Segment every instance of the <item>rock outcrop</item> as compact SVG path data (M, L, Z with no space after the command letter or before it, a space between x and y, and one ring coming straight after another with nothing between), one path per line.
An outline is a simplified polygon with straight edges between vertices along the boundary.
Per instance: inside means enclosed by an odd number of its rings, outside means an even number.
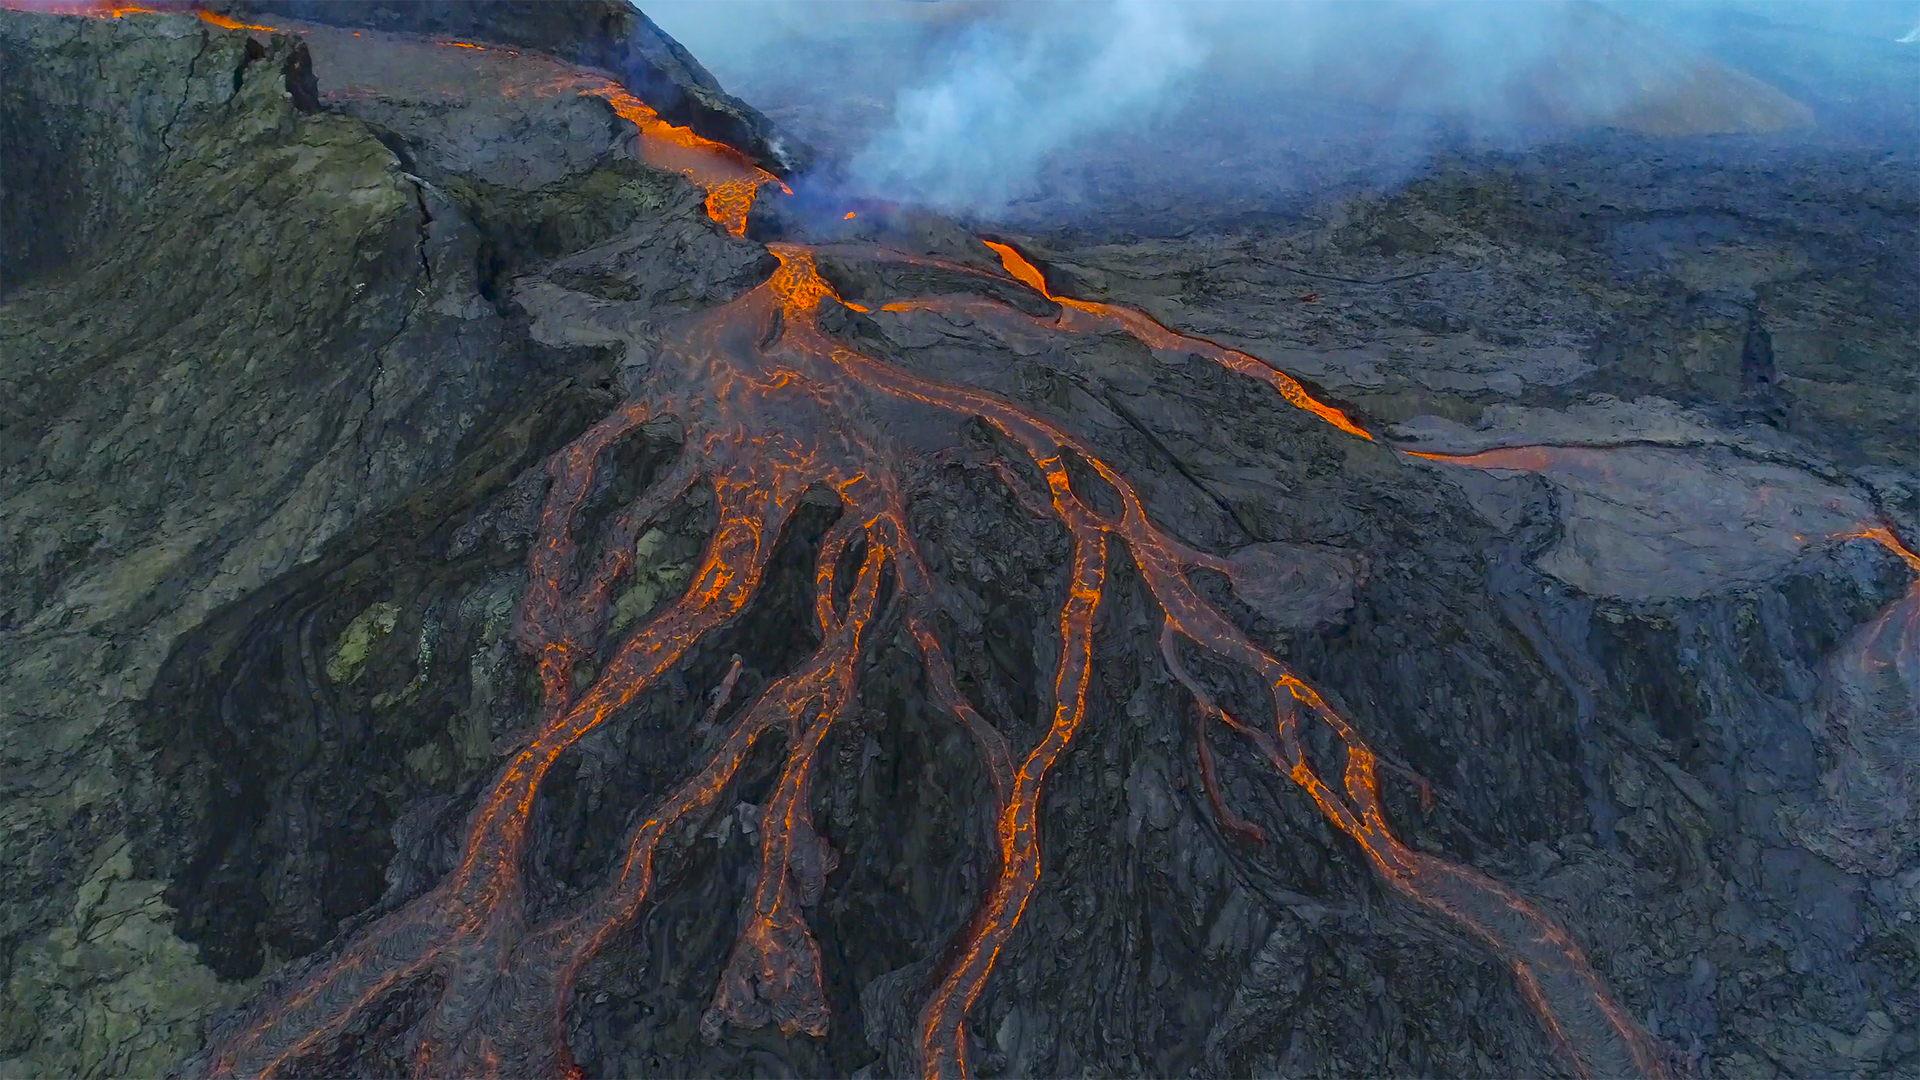
M401 159L407 142L338 111L300 108L306 45L296 38L224 30L182 14L95 20L0 13L0 56L6 68L6 302L0 542L8 568L0 619L4 632L5 905L0 925L9 953L2 1032L8 1074L159 1074L197 1042L200 1019L238 996L260 963L226 962L229 945L194 947L197 894L181 888L166 839L210 826L166 807L196 782L216 802L257 794L224 757L196 758L214 770L172 779L166 759L202 720L182 713L141 721L168 658L227 605L274 594L288 574L366 547L374 521L399 521L501 471L516 476L615 375L613 360L558 353L529 341L497 298L495 278L541 245L582 243L646 217L709 236L696 191L622 160L618 120L599 101L584 101L543 144L565 164L534 177L484 151L519 121L497 115L427 165ZM692 298L703 278L753 263L721 254L659 279ZM320 871L351 898L351 869ZM231 717L239 732L258 732L261 716Z
M338 26L410 33L529 49L611 73L670 122L687 126L704 137L734 146L777 175L803 172L812 162L810 149L779 131L752 106L726 93L715 78L682 46L660 30L638 7L623 0L440 0L433 2L342 0L215 0L208 9L248 18L291 18Z

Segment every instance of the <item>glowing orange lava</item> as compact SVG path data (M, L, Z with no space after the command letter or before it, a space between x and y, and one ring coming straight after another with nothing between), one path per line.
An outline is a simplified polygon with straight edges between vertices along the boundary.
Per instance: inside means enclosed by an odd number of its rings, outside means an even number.
M194 15L205 23L225 29L241 29L253 31L274 31L274 27L242 23L228 16L204 10L186 2L164 2L154 6L113 2L113 0L0 0L0 10L10 10L39 14L74 16L104 19L116 19L132 15Z
M252 1024L216 1049L216 1074L269 1075L304 1056L395 987L434 973L448 984L421 1030L417 1075L568 1074L565 1021L572 981L588 957L633 919L652 890L654 854L680 820L713 804L759 738L776 730L786 738L787 762L761 820L761 870L736 946L702 1026L713 1034L724 1024L820 1033L828 1022L817 947L803 918L835 860L808 820L813 761L831 727L855 697L866 629L879 614L879 581L889 572L925 659L932 693L972 734L994 783L999 847L994 877L921 1010L922 1066L929 1077L967 1075L965 1023L1042 874L1039 809L1045 778L1085 721L1095 620L1118 539L1166 616L1164 648L1172 674L1192 691L1201 712L1243 735L1366 853L1389 885L1477 934L1512 966L1527 997L1583 1075L1662 1071L1649 1041L1615 1004L1566 932L1531 904L1482 874L1406 848L1392 835L1379 800L1375 756L1321 696L1208 603L1187 578L1188 567L1226 564L1167 535L1150 521L1133 486L1079 438L1000 397L922 377L837 344L818 327L819 309L837 298L804 247L773 245L780 269L766 282L725 306L691 318L664 338L658 380L556 455L517 640L538 661L549 704L537 731L503 768L470 820L461 865L437 888L372 926L338 958L258 1008ZM822 545L814 594L823 643L813 658L738 713L719 748L633 833L622 874L572 916L527 929L520 889L528 817L541 781L557 756L656 682L753 596L780 528L808 489L837 492L843 514ZM906 497L888 467L907 454L892 433L928 430L939 418L984 420L1020 451L1041 488L1003 464L996 469L1022 504L1063 524L1072 538L1046 734L1020 756L952 683L929 572L907 528ZM703 476L718 506L718 523L687 593L623 642L582 697L569 697L574 659L595 651L608 589L624 571L636 531ZM675 415L687 432L681 464L613 521L599 568L581 576L571 529L603 454L650 417ZM1271 689L1271 727L1243 721L1220 708L1177 658L1179 640L1256 671ZM1348 746L1339 784L1323 782L1301 751L1300 720L1323 722ZM1117 514L1097 512L1075 492L1064 461L1069 451L1087 462L1121 500ZM843 552L863 548L857 577L843 602L835 585ZM1259 830L1229 816L1229 826L1250 836Z
M114 2L110 0L0 0L0 9L20 11L41 14L115 19L130 15L167 13L160 9Z
M786 758L761 819L759 870L736 943L701 1028L772 1026L819 1035L829 1023L818 950L802 912L817 900L837 857L811 824L810 791L819 749L856 697L870 631L896 605L923 657L931 697L967 730L991 777L997 849L991 880L928 990L920 1015L919 1048L927 1077L966 1076L967 1021L1040 880L1043 858L1039 812L1046 778L1086 721L1096 623L1113 557L1129 557L1164 618L1161 651L1170 674L1192 694L1200 724L1197 751L1209 800L1228 830L1262 843L1266 833L1224 805L1206 729L1216 721L1301 788L1397 892L1456 921L1509 963L1541 1021L1582 1076L1664 1073L1651 1042L1618 1007L1565 930L1514 892L1475 871L1405 847L1392 833L1380 800L1376 755L1323 697L1214 608L1187 577L1191 568L1227 569L1225 559L1190 548L1151 522L1134 487L1080 439L1041 416L985 391L933 380L836 343L818 325L822 307L840 300L803 246L772 245L780 269L756 289L664 330L655 375L633 398L555 454L514 639L537 669L544 704L470 812L458 865L433 888L360 930L337 954L263 995L204 1055L211 1076L268 1076L302 1068L390 996L435 979L439 989L410 1031L415 1076L578 1076L566 1033L573 984L586 962L640 915L656 884L655 858L719 801L761 739L780 738ZM603 887L560 915L530 926L524 894L529 821L545 777L562 754L659 684L755 598L782 529L808 492L831 492L841 511L822 543L813 587L820 643L813 656L726 715L740 668L736 662L696 731L711 731L693 769L629 834L625 858ZM1044 735L1019 754L955 683L934 580L908 528L908 496L894 468L921 450L906 440L977 418L1019 452L992 469L1027 512L1058 522L1070 535ZM685 591L618 643L607 638L609 596L631 572L635 538L695 486L711 495L716 523ZM706 213L740 237L757 189L778 180L734 150L670 123L616 84L587 88L636 126L645 163L683 174L706 192ZM1050 328L1079 334L1120 328L1153 348L1191 351L1271 384L1286 400L1350 434L1371 438L1339 410L1313 399L1297 381L1246 354L1174 332L1136 310L1053 295L1039 270L1008 244L988 241L1008 274L1062 305ZM601 524L593 566L582 567L576 528L607 454L651 420L672 417L685 434L680 455L642 495ZM1254 671L1267 687L1266 717L1242 719L1220 706L1180 658L1187 647ZM1334 784L1319 776L1302 750L1302 721L1324 724L1345 746L1344 770ZM1115 513L1098 511L1073 488L1066 457L1083 459L1119 499ZM34 10L112 18L155 10L116 3L35 4ZM202 11L205 22L228 29L271 30ZM1920 565L1887 531L1862 531ZM883 305L890 313L938 305L911 298ZM604 658L577 694L575 671Z
M1920 573L1920 558L1902 543L1889 527L1882 525L1864 526L1853 532L1836 534L1831 539L1867 539L1876 542L1901 559L1916 573Z
M1152 349L1196 353L1228 369L1270 384L1287 402L1346 432L1370 441L1373 437L1338 409L1314 398L1297 380L1253 356L1204 339L1175 332L1144 313L1123 306L1084 301L1051 293L1040 270L1009 244L985 239L980 241L999 256L1007 274L1062 306L1061 314L1045 323L1055 330L1092 335L1117 329L1124 331ZM992 302L973 298L944 297L884 303L882 312L960 309L974 311L993 308ZM947 260L888 253L891 257L967 273L979 273L975 268Z
M1459 455L1402 450L1403 454L1416 458L1487 469L1533 472L1542 472L1551 467L1556 457L1579 452L1594 454L1602 452L1586 448L1570 448L1539 446L1521 446L1492 449L1476 453Z
M618 115L634 125L639 135L641 160L656 168L680 173L706 192L705 207L709 216L735 236L744 236L748 214L760 185L781 182L730 146L695 134L691 129L666 122L651 108L617 84L603 80L581 93L606 100ZM229 30L276 32L282 28L242 22L230 16L182 4L156 8L98 0L0 0L0 8L42 13L107 18L136 14L192 13L207 24ZM466 41L443 40L436 45L480 52L492 51L492 47ZM509 55L518 55L517 50L500 50Z
M1368 439L1373 437L1352 422L1342 411L1317 400L1296 380L1252 356L1197 338L1178 334L1143 313L1115 305L1096 303L1059 296L1048 290L1042 272L1010 245L989 240L982 241L999 255L1009 274L1071 311L1084 313L1116 324L1153 349L1194 351L1231 370L1270 382L1286 401L1353 435ZM1061 328L1094 333L1106 327L1078 325L1063 311Z
M195 13L201 21L226 29L232 29L265 32L275 32L278 28L263 25L243 23L224 15L204 10L200 10Z
M640 135L641 158L647 165L680 173L707 192L706 213L735 236L743 236L754 197L760 185L779 182L777 178L757 166L732 147L699 136L689 128L668 124L651 108L619 86L611 83L584 93L605 99L619 116L634 124Z

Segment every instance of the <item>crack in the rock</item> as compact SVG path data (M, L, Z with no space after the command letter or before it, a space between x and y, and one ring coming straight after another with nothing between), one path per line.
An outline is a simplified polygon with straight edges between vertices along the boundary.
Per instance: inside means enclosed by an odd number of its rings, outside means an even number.
M420 212L421 218L417 227L418 239L418 251L421 269L428 287L433 285L433 277L428 248L430 240L429 225L434 221L425 199L425 182L419 178L410 174L405 177L413 187L416 204Z
M1138 417L1120 403L1115 395L1108 393L1102 399L1112 411L1145 439L1172 467L1179 475L1221 509L1239 528L1250 543L1268 539L1241 516L1239 512L1187 468L1156 435L1151 432Z
M1485 269L1485 265L1465 267L1439 267L1373 280L1352 278L1307 271L1292 264L1268 260L1261 260L1269 265L1301 277L1363 286L1376 287L1443 273L1460 274L1474 273Z
M427 289L433 285L433 276L428 246L430 239L428 227L433 219L426 203L424 181L420 178L407 173L400 174L412 188L415 202L422 218L416 227L418 237L417 248L420 270L426 286L416 287L414 300L408 303L401 316L400 324L393 334L372 352L374 368L367 386L367 420L371 421L374 413L376 390L384 374L384 353L408 331L417 308L428 302ZM367 475L371 479L371 450L369 449L366 465Z
M401 315L399 326L390 337L370 352L374 368L367 381L366 394L366 411L361 427L364 452L363 475L367 483L371 484L373 461L373 438L367 437L367 429L374 419L377 389L384 375L384 354L408 332L417 305L425 302L424 290L418 290L416 299L407 305Z
M1670 442L1654 438L1637 438L1613 441L1597 440L1577 440L1552 442L1526 441L1499 443L1472 450L1437 452L1439 457L1469 456L1500 450L1535 448L1601 451L1632 449L1647 449L1683 451L1721 449L1734 456L1756 464L1778 465L1799 470L1833 483L1847 483L1850 475L1830 465L1783 451L1777 452L1741 443L1697 438ZM1418 458L1429 451L1417 450L1410 444L1397 444L1395 448Z
M160 132L160 139L163 150L161 168L163 172L170 164L174 148L171 142L171 134L191 100L199 62L205 55L213 37L203 31L201 35L201 43L194 56L189 63L180 100L172 115L163 126Z

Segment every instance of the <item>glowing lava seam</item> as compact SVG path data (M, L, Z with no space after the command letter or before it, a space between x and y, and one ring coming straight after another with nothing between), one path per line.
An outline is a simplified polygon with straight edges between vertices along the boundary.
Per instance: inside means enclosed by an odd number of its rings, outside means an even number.
M990 240L981 241L998 254L1009 274L1066 308L1113 322L1153 349L1194 351L1236 372L1269 382L1292 405L1315 415L1343 431L1370 440L1372 436L1352 422L1343 412L1312 397L1298 381L1253 356L1197 338L1178 334L1143 313L1115 305L1095 303L1059 296L1049 291L1042 273L1010 245ZM1081 330L1063 311L1062 329Z
M754 197L760 185L781 182L731 147L699 136L690 129L665 122L658 113L619 86L612 84L583 93L606 100L618 116L632 123L640 135L642 161L657 168L680 172L706 192L707 214L734 236L743 236Z

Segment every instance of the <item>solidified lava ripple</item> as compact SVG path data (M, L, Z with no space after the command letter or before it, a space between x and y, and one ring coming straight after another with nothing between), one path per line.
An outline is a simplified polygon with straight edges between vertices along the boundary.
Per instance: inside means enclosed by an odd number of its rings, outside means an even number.
M433 977L441 989L410 1035L415 1076L577 1076L565 1029L573 983L585 962L641 913L656 884L655 856L681 823L717 802L761 738L781 737L786 758L762 818L760 869L735 947L701 1027L767 1026L819 1035L829 1022L816 943L804 918L836 856L811 826L809 796L817 750L856 697L867 633L885 604L903 605L936 701L968 730L991 776L998 847L992 879L928 992L918 1020L921 1063L926 1077L967 1076L967 1018L1017 927L1044 869L1039 814L1046 776L1082 729L1110 554L1124 547L1163 614L1162 652L1170 674L1192 693L1209 800L1232 832L1265 843L1265 834L1226 807L1215 784L1205 728L1215 722L1244 738L1273 769L1299 786L1395 891L1468 929L1506 962L1542 1023L1580 1075L1664 1074L1657 1048L1616 1003L1567 931L1515 892L1478 872L1405 847L1385 820L1374 753L1317 691L1237 628L1188 581L1191 567L1226 569L1225 559L1186 547L1151 522L1133 485L1080 439L1002 397L913 374L837 343L818 324L822 305L841 302L802 245L772 245L780 267L766 282L722 307L691 317L664 335L659 377L548 460L549 486L515 637L539 670L545 707L469 816L459 866L434 888L359 932L336 956L262 999L205 1057L212 1076L274 1076L315 1053L394 992ZM658 682L755 597L781 529L808 491L833 491L842 510L823 543L814 585L820 645L812 657L731 714L718 747L631 830L619 874L568 914L529 926L522 878L530 810L558 756ZM1002 464L996 471L1028 512L1058 521L1072 539L1045 734L1019 752L958 689L939 633L931 574L907 527L907 497L891 465L910 452L890 435L940 418L983 421L1015 448L1040 485ZM575 663L600 647L610 589L628 572L634 536L696 484L711 492L718 518L685 592L630 635L582 692L573 694ZM1291 404L1358 438L1371 437L1338 409L1315 400L1297 381L1249 355L1174 332L1135 310L1054 295L1039 270L1008 244L987 240L1009 276L1063 306L1047 328L1069 334L1125 330L1152 348L1189 350L1270 385ZM729 148L668 124L625 90L604 83L585 89L635 125L642 159L703 187L710 218L739 237L758 187L776 181ZM650 420L672 416L686 432L682 456L651 489L606 522L597 565L581 568L575 527L604 455ZM1184 646L1248 668L1268 685L1271 717L1237 717L1220 706L1178 658ZM1303 753L1301 724L1325 724L1346 746L1341 775L1325 779ZM1103 513L1074 490L1065 459L1082 458L1118 498L1119 510ZM987 299L923 298L885 305L883 312L962 303L1002 320L1034 320ZM76 3L75 12L116 17L145 9ZM844 596L837 580L846 551L861 553Z

